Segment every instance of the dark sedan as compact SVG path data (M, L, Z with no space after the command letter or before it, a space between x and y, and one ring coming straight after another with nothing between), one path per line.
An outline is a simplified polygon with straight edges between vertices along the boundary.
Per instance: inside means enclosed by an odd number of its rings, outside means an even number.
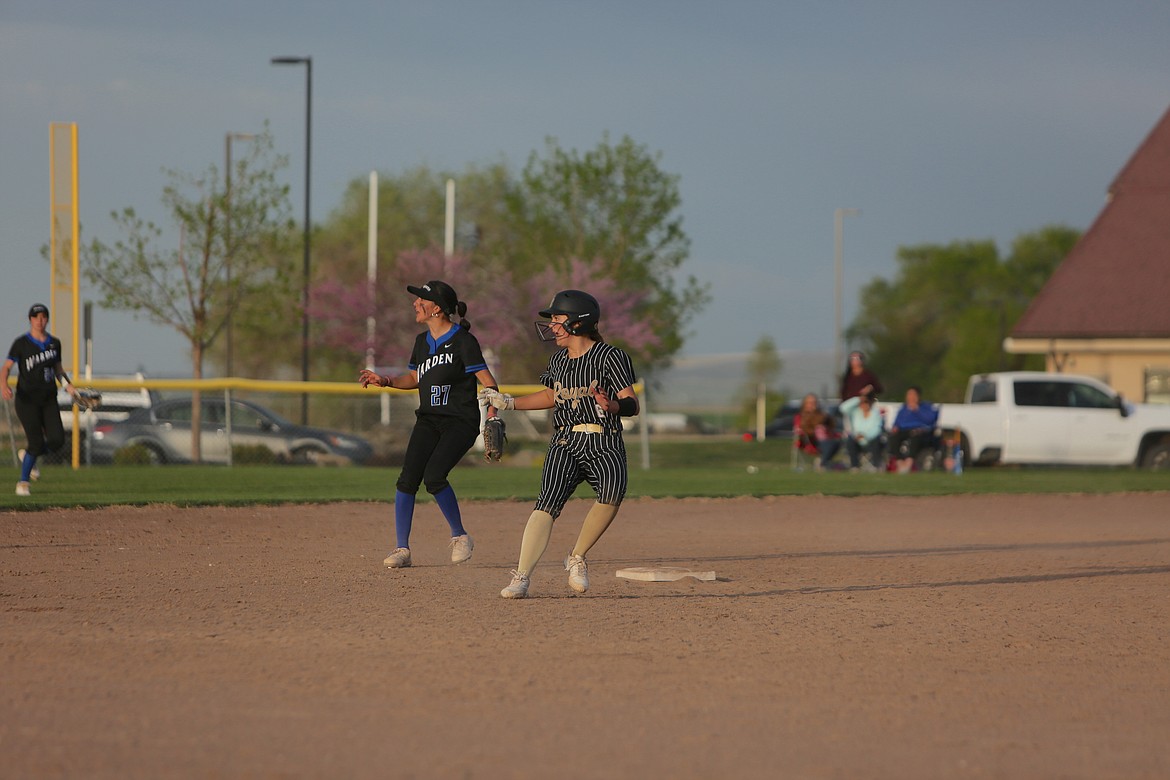
M231 401L230 442L227 409L224 399L204 397L201 401L201 461L208 463L228 463L231 448L263 446L272 452L277 462L320 464L363 463L372 455L372 446L363 438L342 432L299 425L286 420L268 409L247 401L235 400ZM152 463L192 463L192 403L188 397L162 400L152 407L132 411L125 420L99 423L94 429L92 450L95 462L111 462L119 449L141 444Z

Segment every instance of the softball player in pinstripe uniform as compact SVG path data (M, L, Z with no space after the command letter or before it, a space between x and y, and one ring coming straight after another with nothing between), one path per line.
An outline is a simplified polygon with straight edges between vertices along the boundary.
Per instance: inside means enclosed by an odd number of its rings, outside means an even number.
M397 485L395 504L396 547L383 561L388 568L403 568L411 566L409 542L417 491L421 483L433 495L451 530L451 561L458 564L472 557L473 540L464 528L456 496L448 481L449 472L470 449L479 433L479 408L476 395L477 379L486 387L495 388L496 383L484 360L479 342L470 332L471 327L465 316L467 307L448 284L435 280L420 286L408 286L406 290L416 296L413 304L417 322L428 328L416 338L407 373L394 377L379 375L367 369L361 371L359 381L363 387L374 385L419 390L419 406ZM456 313L461 320L455 325L451 318ZM495 416L496 410L489 407L488 416Z
M554 522L579 485L588 481L598 499L587 514L576 544L564 562L570 588L583 594L589 586L585 556L615 518L627 487L627 462L620 417L637 415L638 403L632 386L635 380L631 359L624 351L605 343L597 329L601 309L592 295L576 290L559 291L548 308L539 313L549 321L535 323L542 340L555 340L558 348L540 379L546 390L516 398L489 388L480 393L481 401L498 409L535 410L553 408L553 432L543 469L541 489L523 535L518 566L513 570L511 583L500 592L504 598L526 598L531 573L547 547Z

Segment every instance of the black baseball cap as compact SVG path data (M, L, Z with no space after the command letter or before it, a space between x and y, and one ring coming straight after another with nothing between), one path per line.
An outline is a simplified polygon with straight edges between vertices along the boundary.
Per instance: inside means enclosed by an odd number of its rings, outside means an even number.
M419 286L407 285L407 291L422 299L437 303L448 317L457 310L458 302L458 297L454 289L443 281L433 280Z
M49 310L47 306L41 303L35 303L30 308L28 314L29 320L38 314L44 314L48 319L49 315Z

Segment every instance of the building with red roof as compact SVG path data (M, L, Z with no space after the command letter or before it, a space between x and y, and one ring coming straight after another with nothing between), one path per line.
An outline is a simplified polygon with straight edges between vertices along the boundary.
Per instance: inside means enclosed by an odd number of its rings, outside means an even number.
M1168 109L1110 185L1104 209L1039 292L1003 344L1008 353L1045 354L1049 371L1086 374L1098 377L1133 401L1170 403L1170 113Z

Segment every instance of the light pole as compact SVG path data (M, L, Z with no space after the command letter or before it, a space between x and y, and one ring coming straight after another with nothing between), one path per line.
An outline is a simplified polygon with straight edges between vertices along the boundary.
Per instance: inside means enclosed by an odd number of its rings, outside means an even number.
M842 358L842 311L843 307L842 296L843 274L843 217L848 216L855 216L860 214L860 209L852 208L837 208L834 213L835 239L835 279L834 292L835 314L834 347L834 372L841 370Z
M306 112L305 135L305 188L303 251L302 334L302 381L307 382L309 378L309 314L310 240L311 129L312 57L273 57L270 63L274 65L306 65ZM308 424L308 392L302 394L301 424Z
M256 135L251 133L229 132L225 136L225 224L224 228L225 240L225 266L228 296L228 309L226 317L226 340L225 373L228 377L233 376L233 322L235 299L232 287L231 205L232 147L232 140L252 140Z

